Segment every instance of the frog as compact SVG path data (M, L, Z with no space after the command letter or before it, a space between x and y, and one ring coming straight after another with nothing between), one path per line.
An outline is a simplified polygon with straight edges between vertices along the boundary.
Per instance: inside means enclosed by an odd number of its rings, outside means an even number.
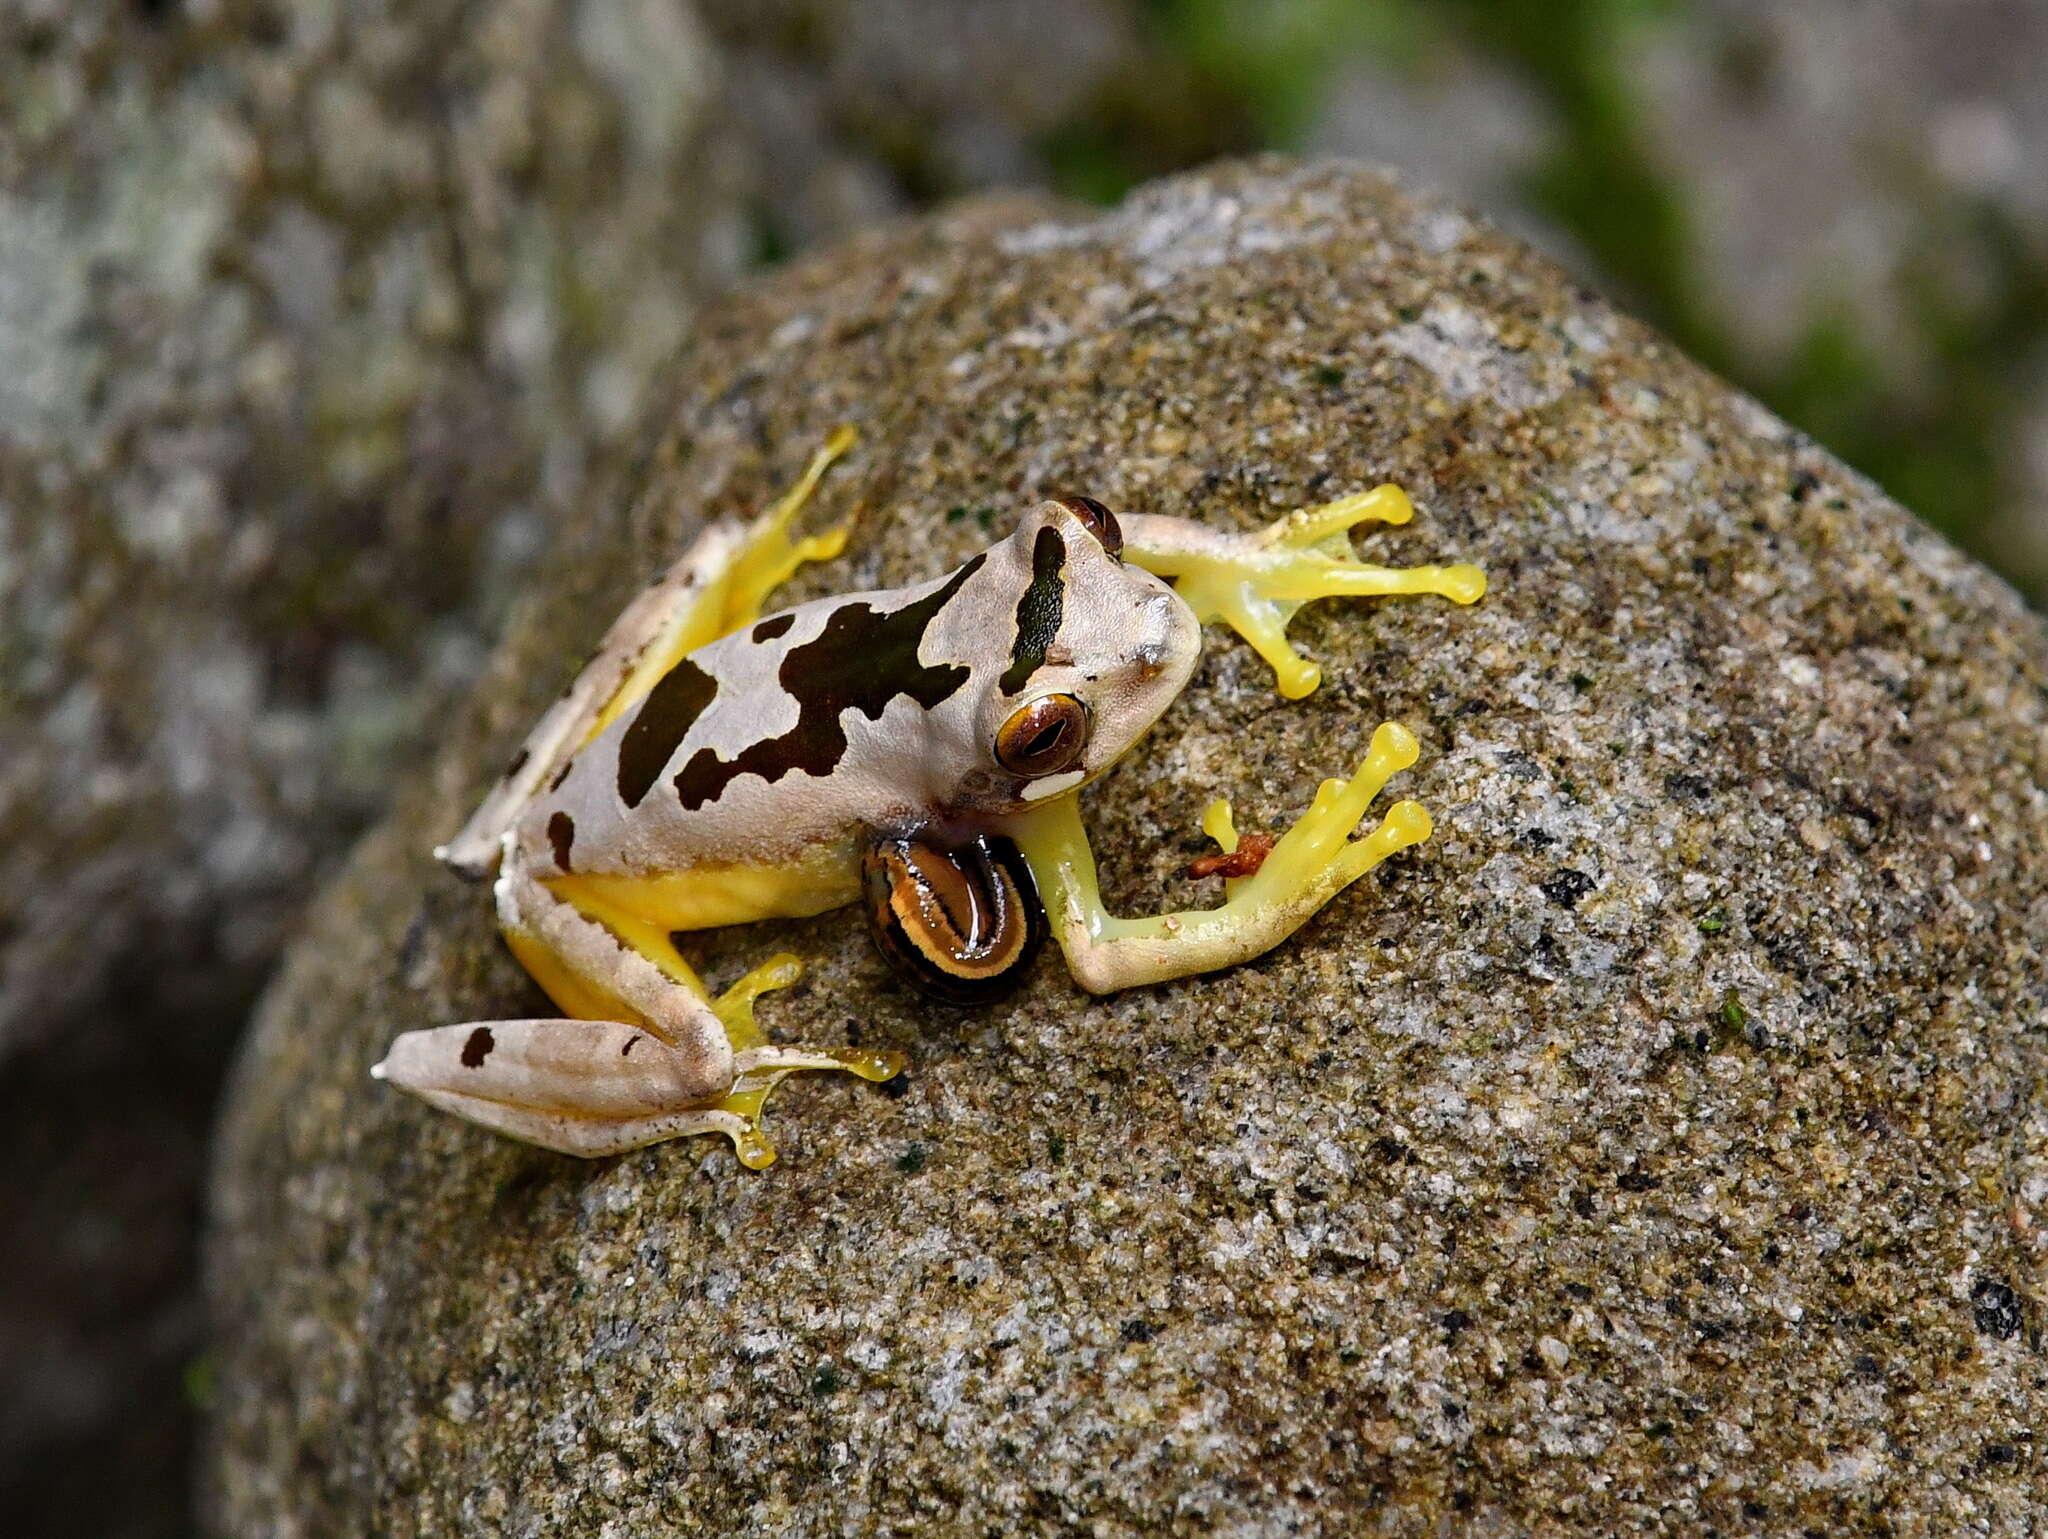
M1288 636L1307 603L1337 596L1437 595L1466 606L1485 594L1486 577L1470 564L1392 568L1366 564L1352 548L1355 527L1407 523L1414 504L1393 484L1298 509L1248 533L1162 513L1114 512L1092 496L1049 496L1024 512L1011 532L945 574L907 586L767 607L798 568L841 555L852 524L799 534L798 518L857 433L844 425L826 437L792 487L754 518L719 517L623 611L438 859L461 878L491 881L501 935L561 1015L473 1021L402 1032L372 1074L481 1127L563 1154L597 1158L692 1134L722 1134L752 1170L777 1158L762 1119L768 1095L791 1073L829 1069L884 1082L906 1062L891 1049L778 1043L755 1018L758 1000L801 979L802 961L781 952L714 993L680 951L678 934L859 905L886 959L923 992L955 1006L984 1002L1017 985L1049 937L1079 987L1097 995L1227 969L1276 947L1350 884L1433 831L1427 811L1403 799L1354 837L1386 783L1418 760L1418 740L1400 723L1380 723L1351 775L1327 780L1284 835L1238 837L1228 799L1211 800L1200 824L1219 849L1203 868L1224 877L1222 903L1130 918L1107 909L1078 794L1130 753L1191 680L1207 626L1221 622L1252 646L1287 700L1313 693L1321 671Z

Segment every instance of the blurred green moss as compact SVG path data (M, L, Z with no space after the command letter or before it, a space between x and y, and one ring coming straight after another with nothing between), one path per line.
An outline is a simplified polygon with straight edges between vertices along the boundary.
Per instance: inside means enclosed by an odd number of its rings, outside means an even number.
M1577 243L1609 288L1689 351L1874 478L1967 549L2019 579L1996 540L2000 512L2015 491L2002 480L2003 447L2024 429L2028 372L2048 350L2048 266L2005 210L1929 185L1900 303L1926 368L1902 379L1825 294L1787 361L1755 358L1708 302L1694 264L1693 216L1675 179L1659 164L1628 66L1639 29L1681 15L1684 0L1145 0L1150 60L1142 78L1113 84L1042 146L1058 186L1070 195L1111 203L1140 180L1221 154L1300 147L1345 60L1367 54L1386 67L1419 72L1442 49L1476 50L1512 74L1547 109L1555 128L1551 150L1528 170L1518 196ZM1733 92L1762 91L1773 64L1760 37L1730 33L1713 65ZM1943 278L1960 248L1975 261L1968 295ZM2029 597L2048 602L2048 588L2035 582Z

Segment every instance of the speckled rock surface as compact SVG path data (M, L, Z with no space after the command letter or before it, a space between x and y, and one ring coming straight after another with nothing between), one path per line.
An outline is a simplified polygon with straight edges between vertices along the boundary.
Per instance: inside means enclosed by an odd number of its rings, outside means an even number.
M1822 453L1508 240L1365 171L1265 163L1157 185L1107 217L989 203L837 248L710 313L641 458L584 506L447 754L360 849L269 995L236 1079L219 1153L210 1270L221 1356L210 1514L220 1533L1193 1533L2028 1532L2043 1479L2043 1226L2048 1224L2048 639L2011 595ZM841 417L863 424L864 446L828 483L820 519L860 509L864 539L804 593L930 575L1044 487L1236 525L1388 478L1417 494L1417 521L1369 540L1384 559L1473 558L1496 579L1483 605L1321 606L1301 628L1328 681L1309 701L1283 704L1246 648L1222 637L1152 739L1086 800L1111 899L1127 911L1197 900L1183 867L1204 800L1227 791L1247 826L1278 828L1386 717L1412 725L1425 755L1404 786L1437 813L1437 837L1236 974L1094 1001L1048 956L1014 1001L970 1014L928 1007L893 984L850 914L714 934L695 949L719 979L787 944L814 962L808 983L763 1008L779 1035L896 1046L913 1059L899 1093L823 1078L786 1086L773 1109L783 1163L757 1176L708 1139L586 1165L501 1142L380 1089L364 1073L396 1028L534 1008L540 997L494 940L484 902L428 859L611 613L711 509L759 505Z

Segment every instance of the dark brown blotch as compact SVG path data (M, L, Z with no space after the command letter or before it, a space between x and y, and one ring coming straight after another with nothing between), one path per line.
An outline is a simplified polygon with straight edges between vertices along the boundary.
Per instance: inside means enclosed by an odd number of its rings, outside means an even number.
M509 779L517 775L529 761L530 755L528 748L522 746L510 759L503 773L505 779Z
M638 807L693 725L718 693L715 679L687 657L682 659L652 687L620 740L618 765L618 793L627 807Z
M1019 601L1015 614L1016 631L1009 665L998 681L1004 694L1018 694L1041 665L1063 619L1065 543L1057 530L1049 525L1040 529L1033 547L1033 579Z
M468 1036L462 1050L460 1060L464 1067L473 1069L480 1068L495 1046L495 1038L489 1026L478 1026Z
M985 554L973 558L930 594L896 609L878 609L866 600L852 600L831 611L818 637L789 649L778 670L778 682L799 703L798 721L786 734L752 743L732 760L722 759L712 748L699 749L672 780L683 809L691 812L715 800L736 779L752 773L770 784L797 770L822 778L832 772L849 745L841 716L851 708L876 722L895 698L906 697L928 711L960 690L971 670L959 664L926 665L918 659L919 646L931 622L985 561Z
M549 819L546 830L556 865L565 873L571 871L571 855L575 834L574 820L565 812L557 811Z
M758 643L774 640L787 633L793 625L796 618L792 611L766 617L754 626L751 638Z

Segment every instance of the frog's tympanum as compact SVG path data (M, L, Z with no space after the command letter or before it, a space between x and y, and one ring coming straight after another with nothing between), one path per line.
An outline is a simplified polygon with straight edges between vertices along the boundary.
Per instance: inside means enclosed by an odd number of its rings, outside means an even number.
M1190 679L1206 621L1227 622L1273 667L1282 696L1310 694L1320 674L1286 639L1292 615L1309 600L1340 595L1439 594L1466 605L1483 595L1484 576L1470 565L1392 570L1358 562L1347 531L1360 522L1405 523L1412 505L1391 485L1288 515L1256 534L1227 533L1174 517L1112 513L1086 496L1041 502L1008 537L933 581L763 613L767 596L801 564L838 554L846 529L795 539L790 527L827 467L854 439L839 429L786 497L750 524L718 522L616 621L593 658L514 755L507 773L439 858L472 879L496 869L495 898L505 939L563 1016L452 1025L401 1034L375 1074L447 1111L550 1150L595 1157L694 1132L724 1132L750 1167L775 1158L759 1127L762 1103L781 1078L800 1069L839 1069L883 1081L902 1066L895 1052L778 1045L754 1023L755 999L800 977L796 958L775 956L714 998L676 948L674 933L862 904L887 958L925 991L956 1004L988 999L1018 981L1048 930L1081 987L1099 993L1227 967L1273 948L1347 885L1432 828L1419 804L1397 803L1364 838L1349 837L1386 781L1417 758L1416 739L1398 724L1380 725L1352 778L1324 781L1310 809L1278 841L1236 839L1225 801L1211 804L1202 825L1223 849L1205 867L1226 877L1221 906L1129 919L1105 912L1075 793L1131 749Z

